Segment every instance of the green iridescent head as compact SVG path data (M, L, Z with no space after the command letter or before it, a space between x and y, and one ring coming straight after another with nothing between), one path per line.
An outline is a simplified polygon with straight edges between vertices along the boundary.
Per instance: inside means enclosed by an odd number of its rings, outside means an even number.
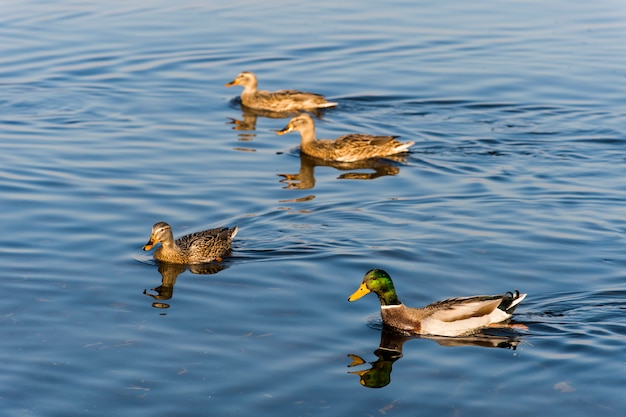
M361 286L347 299L352 302L371 292L377 294L380 301L381 305L396 305L401 304L398 298L392 281L388 273L381 269L372 269L365 274Z

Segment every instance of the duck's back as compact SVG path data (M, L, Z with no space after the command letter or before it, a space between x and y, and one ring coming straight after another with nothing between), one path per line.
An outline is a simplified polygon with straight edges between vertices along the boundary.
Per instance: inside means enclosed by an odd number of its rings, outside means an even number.
M302 145L305 153L322 159L335 160L341 162L351 162L371 158L382 157L396 154L406 152L414 142L409 142L403 143L397 140L398 136L381 136L362 134L349 134L340 137L334 140L321 139L314 142Z
M237 226L232 228L224 227L211 229L187 235L176 240L176 244L182 251L186 253L188 263L194 263L211 262L215 260L221 260L230 250L232 241L238 230Z
M322 95L294 90L281 90L273 92L261 90L249 95L242 95L242 104L249 107L280 112L335 107L337 103L328 102Z
M220 227L206 230L192 233L178 238L175 242L179 247L184 248L189 248L194 242L199 241L204 241L213 239L221 235L225 232L231 230L227 227Z

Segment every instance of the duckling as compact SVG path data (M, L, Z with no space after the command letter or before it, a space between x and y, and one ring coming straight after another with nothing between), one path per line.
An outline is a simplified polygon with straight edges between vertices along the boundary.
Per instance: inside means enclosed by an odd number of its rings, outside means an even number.
M384 324L399 330L414 334L437 336L459 336L474 333L485 327L494 327L510 318L519 303L525 298L527 294L520 294L517 290L500 295L474 296L448 299L430 304L422 308L414 308L405 306L398 298L392 281L388 273L381 269L372 269L365 274L361 286L347 299L352 302L371 292L377 293L381 306L381 315Z
M261 90L257 90L258 81L254 73L246 71L241 73L232 81L225 84L226 88L236 85L242 85L244 89L240 96L243 106L250 108L275 112L289 112L301 110L307 110L335 107L338 103L327 101L322 95L294 90L281 90L273 92Z
M279 136L294 131L299 131L301 135L301 151L306 154L324 160L342 162L352 162L371 158L384 157L406 152L415 142L401 142L396 140L397 136L377 136L365 134L347 134L333 140L321 139L316 141L315 125L312 117L308 114L302 113L292 118L286 127L276 132Z
M143 246L143 250L147 251L153 248L159 241L162 245L154 251L154 256L158 261L175 264L193 264L208 263L214 261L222 261L222 258L227 255L230 250L232 241L238 232L238 226L232 228L224 227L216 228L190 234L174 240L171 226L165 222L158 222L152 226L152 232L149 241Z

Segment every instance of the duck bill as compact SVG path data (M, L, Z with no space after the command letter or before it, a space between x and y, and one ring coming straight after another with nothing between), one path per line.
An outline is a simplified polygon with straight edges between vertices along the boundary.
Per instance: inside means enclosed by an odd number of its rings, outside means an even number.
M351 302L359 299L370 292L365 283L360 284L362 285L347 299Z
M370 369L365 369L367 370L355 371L346 372L349 374L357 375L361 377L365 375L372 370Z
M276 134L279 135L283 135L287 133L292 132L293 129L292 129L291 125L288 125L283 128L283 129L276 131Z
M147 251L153 248L156 243L151 239L141 248L145 251Z
M226 87L229 87L234 86L238 84L236 80L234 80L230 82L225 84Z
M352 354L348 354L348 356L352 361L352 363L348 365L348 367L352 367L362 365L366 363L366 362L364 359L357 355Z

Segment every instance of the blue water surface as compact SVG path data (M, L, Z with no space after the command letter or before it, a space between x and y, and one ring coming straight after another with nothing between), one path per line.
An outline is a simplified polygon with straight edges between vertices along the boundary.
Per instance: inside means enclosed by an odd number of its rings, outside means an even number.
M387 2L214 1L4 1L0 15L0 257L4 269L0 279L0 414L8 416L341 416L528 416L621 416L626 405L623 393L626 380L626 5L620 1L513 1L441 2L392 0ZM238 106L239 87L224 87L242 70L255 71L264 90L292 88L321 93L340 104L316 120L318 137L331 138L350 132L393 134L416 142L408 156L349 166L325 163L299 156L297 134L275 135L289 120L251 115ZM351 304L346 300L373 266L388 270L404 303L417 307L446 297L521 291L529 294L514 315L517 328L458 339L407 338L382 331L376 298L371 295ZM170 222L176 236L217 226L239 225L231 257L211 268L161 267L142 249L156 221Z

